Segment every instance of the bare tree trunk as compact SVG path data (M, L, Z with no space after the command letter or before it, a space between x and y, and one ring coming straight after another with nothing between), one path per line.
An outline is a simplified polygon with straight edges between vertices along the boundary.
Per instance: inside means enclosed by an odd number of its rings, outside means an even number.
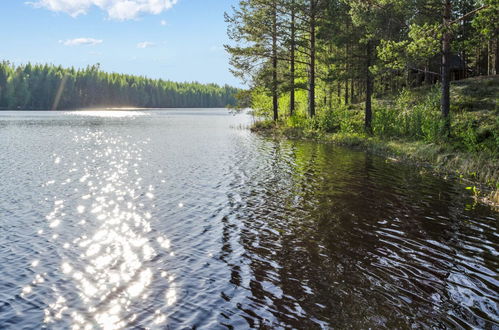
M347 76L345 82L345 102L344 100L345 106L349 104L350 97L349 88L349 76L348 78L350 67L349 57L350 55L350 42L348 41L346 42L345 53L345 72ZM350 23L347 19L346 26L346 30L350 32Z
M329 85L329 89L328 93L329 97L328 102L328 106L329 110L332 110L333 100L333 86L331 82Z
M350 88L350 103L353 104L354 102L354 79L351 79Z
M467 74L466 70L467 66L467 54L465 50L463 49L461 53L462 59L462 77L459 79L463 79L467 78ZM463 30L462 33L464 37L465 38L466 38L467 32L467 26L466 22L468 21L464 21L462 26Z
M316 0L310 0L310 57L309 80L309 114L310 118L315 116L315 65L316 39L315 41L316 33Z
M491 43L490 39L487 43L487 75L490 75L491 73L491 63L490 56Z
M494 74L499 74L499 38L496 38L495 43L495 69Z
M372 91L373 87L372 80L372 75L370 71L370 68L372 60L372 40L368 40L366 48L366 73L365 71L366 77L366 88L365 111L365 129L367 133L372 134Z
M424 83L425 85L429 85L433 83L432 82L430 78L429 68L430 66L430 62L428 59L428 61L424 68Z
M447 135L450 135L450 120L449 116L450 110L450 49L451 33L450 29L451 9L451 0L445 0L443 15L443 19L444 31L442 43L442 66L441 70L442 75L441 106L441 110L442 116L445 122L445 131Z
M277 74L277 12L274 5L272 21L272 89L273 111L273 120L276 121L278 120L278 94L277 87L278 89ZM275 6L275 1L274 4Z
M480 60L481 52L480 47L477 47L476 59L475 64L475 74L476 76L480 76L481 74L480 64Z
M294 1L292 1L291 6L292 6L291 11L291 47L290 54L291 58L290 69L290 107L290 116L294 115L296 105L295 104L295 49L296 45L295 44L296 33L295 18L295 12Z
M347 41L345 49L345 73L348 75L349 69L349 63L348 59L349 53L349 44ZM349 102L349 81L348 76L347 76L345 80L345 89L344 102L346 106Z
M344 102L346 106L349 102L349 79L346 79L345 82L345 87Z
M462 54L462 75L461 79L463 79L467 78L467 74L466 70L467 66L467 55L465 51L463 49Z

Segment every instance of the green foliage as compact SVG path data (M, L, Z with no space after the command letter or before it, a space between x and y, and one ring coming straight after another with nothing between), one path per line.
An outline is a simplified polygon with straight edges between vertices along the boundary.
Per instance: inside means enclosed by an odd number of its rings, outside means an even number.
M439 54L440 48L440 41L442 37L442 32L439 28L439 23L428 24L430 23L425 23L421 25L411 23L408 35L410 41L407 46L407 52L409 55L410 59L420 62Z
M472 23L473 27L475 27L481 35L488 39L493 39L491 38L497 37L499 29L499 19L498 21L499 13L499 0L484 0L483 3L488 6L488 7L483 10L476 15Z
M291 129L306 134L343 134L364 136L364 123L369 121L372 109L371 127L375 138L416 142L437 147L444 145L461 151L497 155L499 142L498 106L499 80L493 77L485 79L479 76L497 74L497 41L499 0L470 0L446 1L446 6L439 0L241 0L228 20L230 37L240 47L228 47L236 75L247 78L252 86L252 106L258 116L270 119L273 109L271 94L279 97L279 130ZM443 36L450 37L448 64L451 75L442 80L442 59L441 52ZM447 80L477 77L454 82L451 89L450 102L447 102ZM271 19L276 9L280 12L277 25L273 30ZM270 59L276 59L276 44L278 65L276 70L269 70ZM277 71L279 89L272 76ZM313 8L320 8L320 15L316 16ZM307 111L313 104L316 111ZM372 96L377 98L370 107ZM439 86L444 79L445 87Z
M334 112L341 132L348 133L361 133L364 131L363 116L362 111L354 110L346 106L341 106L343 107L338 107L337 111Z
M394 136L399 135L401 130L397 121L399 115L399 111L393 109L385 106L376 107L376 109L373 118L373 130L374 134L384 136Z
M499 117L496 109L487 107L478 111L476 107L466 108L466 104L462 102L463 93L467 94L467 102L474 104L481 104L477 101L495 95L499 82L499 78L491 79L470 79L453 84L452 88L453 102L460 107L460 111L453 114L452 134L450 138L445 134L444 122L440 114L440 104L439 85L411 89L404 89L392 99L376 100L374 107L372 124L374 136L382 139L393 140L418 141L425 144L442 145L448 145L457 150L474 153L483 153L494 157L499 155ZM347 106L338 101L333 104L332 108L322 107L314 118L307 118L305 109L281 122L281 129L286 128L300 130L304 133L311 132L315 134L331 133L335 135L364 136L362 108L352 106ZM260 96L260 100L265 100L265 104L269 107L270 98ZM299 93L299 99L305 96ZM489 81L494 80L495 84Z
M254 111L255 116L260 117L267 118L271 118L272 114L271 110L272 108L272 99L268 96L263 87L259 87L261 88L256 88L252 90L251 101L252 107Z
M286 126L293 128L302 128L309 127L309 120L306 116L300 115L293 115L295 116L287 117L285 121Z
M461 112L453 114L452 136L449 140L443 133L444 124L439 113L439 95L438 86L412 90L403 90L391 105L377 106L374 113L373 126L376 135L387 137L407 138L437 144L448 142L454 145L457 149L469 152L485 152L492 155L499 153L499 118L494 110L486 110L476 111L476 107L467 108L459 101L454 101L461 106ZM483 91L490 82L484 78L481 84L475 81L465 83L470 84L485 85L483 87L474 86L483 92L475 94L468 91L468 102L475 104L486 95ZM462 100L462 93L467 90L460 86L463 82L453 86L453 100Z
M240 109L250 108L251 106L251 97L252 99L251 91L247 90L239 90L235 95L236 101L237 99L236 107Z
M373 130L378 136L393 137L404 137L427 142L438 142L442 137L442 123L439 111L439 97L437 88L432 88L427 95L421 98L416 97L413 92L404 89L395 100L393 105L385 105L377 106L374 113L373 126Z
M460 133L463 143L468 151L477 151L478 147L478 140L477 133L475 125L471 122L467 122L465 123L465 127L464 129L460 131Z
M469 186L465 188L467 189L465 190L468 190L472 192L474 197L476 197L480 196L480 190L475 186Z
M363 116L362 111L349 109L347 106L340 105L333 109L322 109L315 117L311 118L303 114L299 114L289 117L288 116L284 122L286 127L301 129L307 132L324 133L363 133Z
M251 128L252 131L263 131L275 128L276 123L272 120L270 119L266 119L268 120L262 120L255 122L253 126Z
M453 128L453 142L457 148L466 150L470 152L484 152L492 155L499 154L499 119L498 117L486 112L475 112L473 113L463 113L456 115L452 130Z
M401 112L396 119L400 124L401 130L398 134L402 136L406 136L415 139L420 139L426 142L437 142L443 138L443 122L440 115L439 109L440 103L439 86L435 86L430 89L427 94L423 96L415 95L407 90L403 90L396 101L395 111Z
M99 65L90 66L84 69L65 68L51 65L34 65L30 64L17 66L5 61L0 63L0 109L67 109L106 106L126 106L155 108L180 107L224 107L230 104L236 104L235 94L240 90L229 86L220 86L213 84L204 85L199 83L179 83L115 73L107 73L100 71ZM56 101L56 94L61 87L61 98Z
M339 117L334 111L330 110L326 111L322 111L314 118L313 118L316 123L316 128L321 131L328 133L332 133L337 131L341 128Z

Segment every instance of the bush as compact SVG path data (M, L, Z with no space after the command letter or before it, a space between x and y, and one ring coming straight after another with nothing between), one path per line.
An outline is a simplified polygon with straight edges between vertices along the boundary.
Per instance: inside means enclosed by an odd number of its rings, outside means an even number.
M453 123L452 130L454 143L461 148L471 152L484 151L494 154L499 153L499 118L496 116L495 120L489 116L484 116L481 118L476 115L465 113L457 116Z
M323 111L318 114L315 119L316 122L315 125L318 130L329 133L337 132L340 128L340 125L339 125L337 116L335 111L334 111L330 109Z
M289 117L286 118L285 121L286 126L294 128L303 128L307 127L308 123L308 118L304 116L296 114L296 115Z
M400 123L398 120L399 114L395 109L386 107L385 105L380 107L376 107L375 112L374 110L372 125L374 134L376 135L389 137L396 136L401 134L400 127Z
M276 125L274 121L272 120L259 120L261 121L256 121L251 127L251 131L255 132L269 130L269 129L273 129Z
M442 139L443 125L439 109L439 97L438 88L435 87L423 97L412 91L407 90L403 90L396 99L393 105L376 105L373 114L373 132L377 135L385 137L404 137L427 142L436 142Z

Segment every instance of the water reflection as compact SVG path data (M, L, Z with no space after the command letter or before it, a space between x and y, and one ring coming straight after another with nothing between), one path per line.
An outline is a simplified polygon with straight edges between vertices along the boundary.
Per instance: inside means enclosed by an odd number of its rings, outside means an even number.
M159 249L171 253L171 245L168 238L158 234L155 241L151 240L151 211L154 199L153 186L144 187L141 183L140 169L143 165L143 150L148 143L126 142L119 136L110 136L101 131L88 130L86 134L74 136L74 143L80 147L75 156L80 153L88 154L80 165L54 154L54 162L61 173L76 173L80 177L73 192L81 197L76 198L77 206L56 197L53 209L46 217L48 226L55 234L60 226L62 231L66 231L65 226L72 226L75 236L71 241L60 242L53 236L54 243L62 245L67 252L61 254L60 271L64 274L62 284L55 284L53 290L55 294L54 301L44 309L44 323L54 326L60 322L67 325L69 318L72 329L88 329L97 325L106 329L118 329L135 324L139 315L132 308L149 300L153 282L161 281L165 282L164 303L165 308L173 305L177 299L174 278L164 269L159 277L152 261L159 253ZM157 308L153 316L153 323L158 325L167 321L162 308ZM56 180L51 180L47 184L68 184L62 175ZM24 296L33 292L30 285L22 290ZM38 273L34 279L38 283L44 279ZM68 287L74 288L68 293Z
M134 118L138 116L148 116L149 114L145 112L136 110L128 109L130 110L108 110L104 111L100 110L90 110L64 112L68 115L83 117L82 116L86 117L109 118Z
M318 144L263 139L245 130L235 129L245 117L229 116L225 110L147 111L145 116L113 116L110 112L88 115L54 113L8 114L5 125L0 112L0 117L0 171L0 265L0 296L0 328L249 328L497 328L499 324L497 213L481 205L466 210L470 200L462 184L418 173L418 169L357 152Z
M242 202L234 207L235 216L241 223L241 243L245 251L243 264L250 266L248 288L239 281L229 281L241 287L245 299L237 307L250 327L274 327L281 326L314 328L331 326L362 328L369 327L404 328L410 326L424 327L442 325L452 327L493 326L499 322L497 292L497 236L484 228L498 226L494 218L486 219L477 212L473 216L463 213L462 204L452 201L460 195L432 176L422 176L408 168L397 166L363 153L347 152L319 144L280 142L268 144L265 153L271 155L264 160L248 157L255 160L240 166L239 170L249 174L249 186L242 186L235 180L230 194L239 194ZM244 272L227 262L239 275L231 278L240 278ZM228 222L224 222L227 232L234 231ZM488 242L486 248L478 242ZM481 208L486 215L489 209Z

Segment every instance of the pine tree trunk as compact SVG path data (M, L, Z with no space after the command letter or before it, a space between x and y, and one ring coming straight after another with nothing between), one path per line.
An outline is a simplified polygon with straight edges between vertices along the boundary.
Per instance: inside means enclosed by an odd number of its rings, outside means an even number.
M349 101L349 79L346 79L345 84L345 88L344 101L345 105L348 105Z
M370 135L372 132L372 91L373 87L372 80L372 75L370 71L370 68L372 60L372 40L368 40L366 48L366 88L365 111L365 129Z
M277 74L277 13L275 8L273 13L272 30L272 89L273 111L273 120L276 121L278 120L278 94L277 87L278 89Z
M296 105L295 104L295 46L296 48L295 41L295 35L296 31L295 22L295 13L294 4L292 1L291 22L291 46L290 55L291 59L290 66L290 116L294 115Z
M496 38L495 43L495 70L494 74L499 74L499 38Z
M349 63L348 59L349 53L349 43L347 42L345 49L345 73L348 75L349 69ZM346 106L349 102L349 80L347 75L347 77L345 81L345 95L344 102Z
M315 0L310 0L310 57L309 80L309 106L308 104L309 111L309 117L315 117L315 69L316 43L315 39L316 29L316 15Z
M431 85L432 83L431 79L430 78L429 68L430 66L430 62L429 59L425 67L424 68L424 81L425 85Z
M333 91L333 86L331 82L329 85L329 91L328 93L329 97L328 102L328 106L329 110L332 110L333 102L333 96L334 92Z
M490 39L487 43L487 75L490 75L491 73L491 63L490 56L491 43Z
M354 102L354 81L355 80L351 79L350 88L350 103L353 104Z
M467 69L466 71L467 65L467 54L463 49L462 54L462 75L461 79L466 79L467 77Z
M480 76L481 75L480 60L481 52L480 47L477 47L476 59L475 64L475 74L476 76Z
M445 131L448 136L450 133L450 120L449 116L450 110L450 50L451 34L450 30L451 8L451 0L445 0L443 19L444 30L442 45L442 65L441 72L442 76L441 105L441 113L445 123Z

